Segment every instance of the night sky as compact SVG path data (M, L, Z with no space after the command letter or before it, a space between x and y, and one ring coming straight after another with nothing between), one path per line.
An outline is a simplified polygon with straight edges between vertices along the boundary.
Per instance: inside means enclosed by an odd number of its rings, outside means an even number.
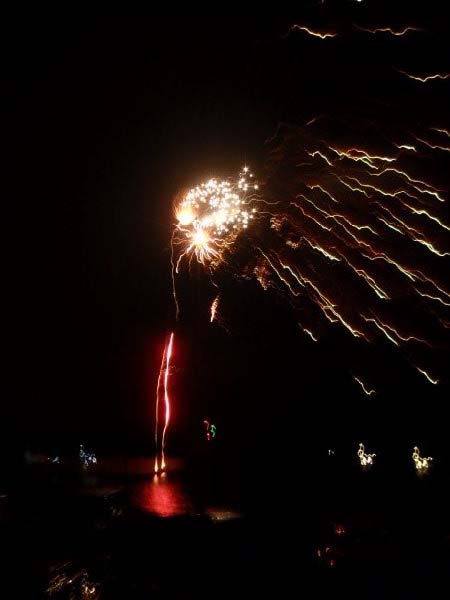
M165 336L173 321L170 275L170 242L173 198L179 190L212 175L229 176L247 162L262 180L267 176L266 142L282 123L300 124L319 114L365 116L388 129L431 113L448 116L448 84L438 84L427 98L391 76L394 41L366 42L357 53L352 23L416 25L434 32L408 42L400 54L404 67L449 72L448 23L437 3L426 3L419 11L402 2L348 2L299 2L295 15L209 16L96 15L41 13L4 20L3 80L7 99L5 154L12 186L4 203L13 203L19 219L7 232L6 262L12 261L13 336L7 351L13 358L13 386L4 401L18 428L7 427L3 440L15 439L15 448L73 452L81 439L102 452L150 452L153 432L154 388ZM424 443L443 452L448 385L428 386L394 356L384 392L369 402L351 380L346 334L338 330L317 346L300 334L294 312L276 294L263 292L256 284L229 279L225 281L226 330L209 324L208 307L214 293L201 269L194 268L190 277L180 276L181 321L177 328L174 423L171 443L174 451L187 452L201 433L201 419L207 415L217 422L226 449L235 444L248 450L270 451L272 436L288 439L286 447L298 449L313 441L346 445L368 436L378 445ZM349 33L330 50L327 41L287 32L293 23ZM391 350L381 344L372 348L374 365ZM445 165L437 163L436 170L442 179Z

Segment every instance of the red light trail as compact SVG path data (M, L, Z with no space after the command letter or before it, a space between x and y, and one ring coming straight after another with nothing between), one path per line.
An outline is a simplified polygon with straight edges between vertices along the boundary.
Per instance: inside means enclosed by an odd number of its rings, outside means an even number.
M166 342L163 353L161 365L159 370L156 394L155 417L155 455L154 472L158 473L165 470L166 466L165 451L165 444L168 427L170 422L171 410L171 403L169 391L169 379L173 347L174 335L173 331ZM160 405L161 383L163 381L164 395L164 401L165 411L164 424L161 441L161 448L159 448L159 417Z

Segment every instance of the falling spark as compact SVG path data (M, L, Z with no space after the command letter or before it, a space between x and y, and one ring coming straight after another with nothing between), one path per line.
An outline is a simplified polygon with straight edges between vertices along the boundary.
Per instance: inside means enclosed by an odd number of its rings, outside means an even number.
M377 392L373 389L370 389L366 388L365 383L360 379L355 376L353 376L353 379L360 385L364 392L367 396L371 396L371 395L376 393Z
M333 33L327 32L323 33L314 31L307 27L296 24L295 24L290 28L289 33L293 31L298 30L303 31L310 35L321 39L324 40L328 38L333 38L337 37L337 33Z
M417 152L417 150L415 146L406 144L399 144L401 145L395 144L396 147L400 149L403 149L408 150L413 152Z
M414 27L406 26L402 29L396 30L390 27L376 28L373 29L361 27L362 26L355 25L356 28L362 31L374 34L381 33L388 33L394 36L403 36L410 32L420 32L424 30Z
M378 167L376 164L377 161L386 162L390 163L395 162L396 158L387 156L379 155L372 155L363 149L355 148L350 148L346 150L341 149L330 146L329 148L334 152L341 158L346 158L353 161L357 162L359 161L363 162L373 169L377 169Z
M450 307L450 303L444 301L441 297L437 296L432 296L431 294L427 294L419 291L420 290L415 289L415 290L420 296L434 300L435 300L446 306Z
M418 367L416 367L417 370L426 377L427 380L434 385L436 385L440 382L439 381L438 379L434 379L424 370Z
M443 128L437 128L433 127L432 130L436 131L445 135L448 137L450 137L450 131L447 130Z
M406 206L410 209L413 214L419 215L423 215L434 221L441 227L446 230L450 231L450 227L441 221L435 216L429 213L427 210L423 209L417 209L405 203L405 207Z
M308 154L312 157L319 156L330 166L332 166L333 163L328 159L326 155L322 153L318 150L315 151L311 153L308 152ZM321 186L316 186L319 187Z
M172 289L172 293L175 309L175 320L177 321L179 320L180 310L176 289L176 280L175 276L176 272L176 267L174 259L174 241L175 229L172 234L171 243L171 255L170 259L171 265L171 273Z
M318 338L316 338L310 330L304 327L302 327L303 331L315 342L318 342Z
M432 149L436 149L441 150L446 152L450 152L450 147L437 144L434 144L423 139L424 138L419 138L418 136L414 136L415 138L423 144Z
M220 299L220 295L217 295L214 299L211 305L210 314L210 321L211 323L216 319L216 315Z
M446 74L439 74L439 73L422 77L415 75L413 75L403 70L397 69L400 73L411 79L424 83L434 80L445 80L449 78L450 78L450 73Z
M418 239L413 237L413 241L420 243L426 247L433 253L440 257L450 256L450 252L442 252L437 249L436 249L432 243L422 239Z

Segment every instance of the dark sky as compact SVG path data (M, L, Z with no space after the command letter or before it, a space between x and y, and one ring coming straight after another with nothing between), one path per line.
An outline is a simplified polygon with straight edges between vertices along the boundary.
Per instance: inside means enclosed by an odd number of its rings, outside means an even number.
M18 222L6 236L12 239L5 259L13 258L13 331L14 385L10 399L23 444L39 447L69 445L82 437L97 447L145 447L152 430L153 390L164 336L173 319L169 271L172 198L179 189L212 174L233 174L245 161L264 174L265 142L281 121L300 122L325 110L333 113L351 105L370 112L376 89L378 102L390 104L390 96L407 99L403 110L413 113L415 101L402 89L379 88L379 71L390 59L390 46L370 51L363 57L355 54L351 41L343 43L332 57L317 40L282 39L291 24L300 21L320 28L349 27L355 18L395 25L413 21L432 24L441 36L427 38L427 49L414 48L417 57L432 53L437 69L445 69L444 24L437 9L414 14L409 4L368 2L348 2L299 2L297 14L290 16L153 16L37 14L4 20L3 80L6 90L6 157ZM243 421L237 429L243 438L248 430L284 427L285 407L303 432L314 427L338 436L384 430L393 438L412 405L404 390L392 390L375 409L360 409L361 400L345 372L345 342L338 335L323 348L312 348L297 336L294 317L283 304L248 285L242 290L230 283L228 295L236 298L236 310L229 309L231 336L202 322L211 291L199 272L191 281L180 284L187 311L179 328L177 437L189 437L200 415L210 413L226 427L233 421ZM417 420L407 418L407 428L426 439L440 431L440 417L426 419L423 432L418 432ZM427 399L434 412L446 394L432 389ZM369 60L367 76L356 80L353 76L364 60ZM429 108L445 106L446 100L439 94ZM329 359L344 345L335 363ZM412 412L425 400L419 396Z

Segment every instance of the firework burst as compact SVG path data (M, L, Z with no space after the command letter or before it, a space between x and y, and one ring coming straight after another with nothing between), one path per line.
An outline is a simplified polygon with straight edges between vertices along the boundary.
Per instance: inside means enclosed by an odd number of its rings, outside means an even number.
M339 85L331 88L329 108L321 103L317 113L304 113L303 125L283 123L266 145L267 157L260 188L246 166L235 179L212 178L189 190L175 203L172 239L172 281L177 320L180 312L176 291L177 274L197 261L216 287L210 301L210 323L222 324L227 306L226 281L231 277L245 281L255 279L266 293L274 292L290 305L307 343L320 343L332 338L333 328L343 332L347 362L355 387L368 403L376 402L385 388L385 372L392 373L391 384L400 384L403 372L431 387L446 382L445 356L450 328L450 282L448 278L450 251L450 215L447 208L449 187L445 174L450 170L448 111L438 111L443 103L424 99L429 90L448 90L448 65L416 69L407 52L379 57L376 44L386 39L397 49L411 38L425 37L425 30L412 24L371 26L355 24L345 30L334 31L298 24L289 30L292 43L312 37L310 42L336 53L348 32L364 51L370 46L367 62L362 57L354 74L337 77ZM353 92L342 96L352 104L335 102L334 94L347 87ZM405 363L398 371L388 363L393 355L389 348ZM320 77L327 78L328 60L317 61ZM396 86L399 104L390 103L388 90ZM374 459L360 447L364 461ZM382 351L373 361L375 343ZM433 106L433 114L419 114L423 106L427 112ZM313 85L319 83L314 72Z
M230 248L240 231L247 228L256 211L250 204L258 188L258 184L253 181L253 174L249 171L248 167L244 167L236 181L211 179L189 190L179 203L175 207L176 224L173 239L173 246L176 250L175 271L178 273L182 259L187 258L189 262L195 257L198 262L205 266L215 267L223 261L225 250Z
M383 340L399 349L426 382L438 383L433 352L445 345L450 291L446 283L444 264L450 255L449 221L443 209L448 194L423 167L433 156L434 149L423 144L418 151L408 143L412 137L426 140L431 130L399 132L389 140L374 130L362 141L352 122L341 124L352 141L345 143L327 133L337 127L329 119L320 118L303 127L283 126L270 142L266 181L257 195L248 170L244 170L235 184L214 179L189 191L175 209L177 219L174 234L174 279L184 258L190 263L194 259L203 265L220 291L221 273L226 270L239 279L254 277L264 290L275 290L287 299L294 309L301 308L300 327L314 343L325 337L327 328L342 327L358 344ZM357 377L361 389L368 397L376 392ZM211 304L211 322L215 320L219 294ZM240 244L234 244L240 234Z

